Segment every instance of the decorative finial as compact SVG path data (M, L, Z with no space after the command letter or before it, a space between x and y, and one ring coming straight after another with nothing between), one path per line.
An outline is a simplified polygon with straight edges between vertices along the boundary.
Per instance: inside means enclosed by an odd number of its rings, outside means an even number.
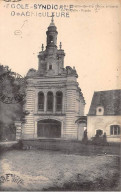
M52 15L51 18L52 16L51 23L54 23L54 13L52 11Z
M42 44L41 49L42 47L42 52L44 49L44 44Z
M62 47L62 43L60 41L60 45L59 46L61 50Z

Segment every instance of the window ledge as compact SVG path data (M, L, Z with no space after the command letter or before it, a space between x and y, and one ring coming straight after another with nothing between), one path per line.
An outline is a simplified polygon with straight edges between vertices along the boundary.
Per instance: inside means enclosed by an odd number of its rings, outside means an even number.
M107 135L107 137L116 138L120 138L121 136L121 135Z
M56 116L63 116L67 114L64 113L56 113L58 112L54 113L50 112L52 113L48 112L44 113L46 112L37 112L35 113L34 114L34 115L38 115L51 116L49 115L53 116L51 115Z

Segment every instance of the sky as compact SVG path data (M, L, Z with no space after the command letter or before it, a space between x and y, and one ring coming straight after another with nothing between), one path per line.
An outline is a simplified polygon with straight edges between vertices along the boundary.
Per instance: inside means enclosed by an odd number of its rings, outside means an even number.
M84 96L86 102L85 111L87 115L89 108L94 91L110 90L115 89L121 89L121 77L118 76L121 72L120 55L121 48L120 47L121 40L120 36L121 8L120 4L118 0L110 0L106 1L100 0L99 1L93 0L82 1L78 0L59 1L55 1L31 0L22 0L15 3L10 0L9 3L1 0L0 3L0 63L3 65L7 65L14 71L24 76L25 76L30 68L38 69L38 60L37 56L39 51L41 51L41 46L42 42L46 47L46 32L51 20L52 19L46 15L48 14L55 13L54 21L58 32L57 45L62 41L62 49L64 49L66 56L64 66L74 66L78 74L78 82ZM62 11L59 8L60 5L64 5L73 7L73 10L69 11ZM41 5L51 6L51 9L42 9ZM29 15L34 14L31 16L24 16L28 10ZM59 9L52 9L52 5L57 5L54 7ZM17 13L22 14L24 15L18 16ZM39 12L41 16L37 16Z

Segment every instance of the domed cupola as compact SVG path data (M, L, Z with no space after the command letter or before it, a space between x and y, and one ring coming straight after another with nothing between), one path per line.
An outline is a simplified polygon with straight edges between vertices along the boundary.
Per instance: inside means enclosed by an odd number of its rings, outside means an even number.
M57 33L58 35L57 29L54 23L54 18L53 20L54 15L52 15L52 19L50 24L46 33L47 35L47 48L52 47L58 47L56 46L57 44Z

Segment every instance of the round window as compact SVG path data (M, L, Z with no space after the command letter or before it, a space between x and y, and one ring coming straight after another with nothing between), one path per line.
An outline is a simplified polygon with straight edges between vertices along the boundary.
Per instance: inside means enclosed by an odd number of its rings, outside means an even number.
M103 110L100 108L97 110L100 112Z

